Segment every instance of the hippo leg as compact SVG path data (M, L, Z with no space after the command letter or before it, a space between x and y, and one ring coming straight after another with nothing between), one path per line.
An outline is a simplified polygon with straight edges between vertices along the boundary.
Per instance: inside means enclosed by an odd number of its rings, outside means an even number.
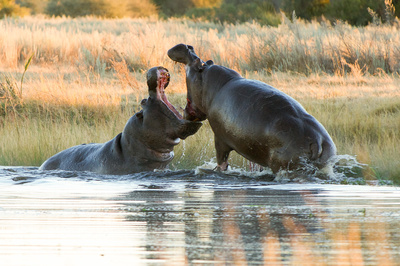
M233 149L228 146L225 142L220 140L217 136L214 135L215 140L216 156L217 160L217 164L218 164L216 169L220 171L226 171L228 167L228 158L230 153Z

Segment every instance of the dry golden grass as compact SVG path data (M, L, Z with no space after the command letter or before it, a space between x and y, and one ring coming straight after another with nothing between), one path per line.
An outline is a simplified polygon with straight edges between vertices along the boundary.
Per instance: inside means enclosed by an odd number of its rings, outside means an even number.
M400 135L400 80L398 74L400 70L400 51L396 43L400 43L400 32L393 26L354 28L342 23L334 26L324 23L287 22L275 28L261 27L257 24L227 25L173 19L166 21L151 19L125 19L105 20L93 18L70 19L60 18L27 17L22 19L0 20L0 79L4 84L4 76L11 77L19 85L25 62L34 53L33 61L25 76L22 93L22 104L17 104L17 110L4 109L4 100L0 99L3 110L0 119L0 165L39 165L49 156L73 145L88 142L105 142L119 133L141 99L147 97L145 73L151 66L162 65L170 70L172 78L167 91L173 104L184 107L186 90L183 67L175 64L166 56L166 51L177 43L192 44L201 58L235 69L246 77L263 81L283 91L296 99L328 129L337 145L340 154L357 155L359 161L371 165L364 173L367 178L400 180ZM198 133L179 145L172 166L178 168L189 168L210 160L214 155L212 132L206 124ZM246 167L247 162L235 154L231 164Z

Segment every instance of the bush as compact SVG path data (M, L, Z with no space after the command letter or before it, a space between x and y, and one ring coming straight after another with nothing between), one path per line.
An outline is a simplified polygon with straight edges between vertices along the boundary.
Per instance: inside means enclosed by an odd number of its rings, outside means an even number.
M327 7L331 1L317 0L284 0L282 5L282 9L283 9L285 13L290 14L294 11L298 17L303 19L310 20L315 17L318 17L325 13Z
M219 7L199 8L194 8L188 11L186 14L188 17L197 18L201 18L213 21L232 23L238 23L247 22L255 20L262 25L270 25L277 26L280 22L280 14L276 13L274 5L269 1L262 1L258 0L252 1L248 1L244 3L240 1L234 0L225 0Z
M331 20L339 19L347 22L352 25L363 26L367 25L368 23L372 21L372 16L369 14L368 9L369 8L375 11L381 17L383 17L385 6L383 1L369 0L337 0L331 2L326 11L326 17Z
M145 17L158 14L158 10L156 5L154 4L149 0L146 1L142 0L130 0L129 3L128 9L130 13L130 17Z
M153 0L153 1L157 6L158 7L160 16L165 17L183 16L188 10L194 7L192 0L176 0L172 1L158 0Z
M110 15L108 13L109 7L104 0L90 0L86 1L74 0L50 0L46 8L46 13L50 15L57 16L61 16L66 15L64 16L74 17L92 15L98 16L109 17Z
M34 14L39 14L44 13L46 7L49 0L16 0L15 2L20 6L29 9L31 14L36 15Z
M84 1L78 0L50 0L46 8L46 14L54 16L62 16L77 17L90 15L109 18L122 17L143 17L157 14L157 9L155 5L150 2L150 0L114 0L116 1L108 0L88 0Z
M321 17L322 15L332 21L340 20L345 21L352 25L361 26L367 25L372 22L373 18L368 10L373 10L375 15L384 21L390 23L394 20L393 16L400 16L400 0L378 0L380 1L372 0L337 0L333 1L321 0L283 0L282 9L286 14L291 14L294 10L297 17L304 19L309 20Z
M21 16L26 15L29 13L29 9L22 7L17 4L16 4L14 0L1 0L0 3L0 19L4 18L6 16Z
M201 18L207 20L214 20L215 16L216 16L215 11L217 9L213 8L193 8L186 12L186 16L190 18Z

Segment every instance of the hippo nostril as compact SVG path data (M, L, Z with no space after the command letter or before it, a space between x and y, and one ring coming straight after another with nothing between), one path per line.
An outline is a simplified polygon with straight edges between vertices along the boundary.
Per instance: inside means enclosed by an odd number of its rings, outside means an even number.
M143 106L144 105L146 105L147 101L147 99L142 99L140 104Z

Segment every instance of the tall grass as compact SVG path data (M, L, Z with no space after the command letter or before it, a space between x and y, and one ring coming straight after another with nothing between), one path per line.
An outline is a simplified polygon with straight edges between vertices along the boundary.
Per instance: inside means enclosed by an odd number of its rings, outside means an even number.
M283 91L296 99L328 129L337 145L340 154L357 155L358 160L371 166L365 175L371 178L380 178L400 181L400 149L400 78L400 50L396 44L400 42L400 34L396 26L372 26L357 28L341 23L334 25L324 22L305 23L299 20L289 21L275 28L261 26L257 24L225 25L206 22L196 23L189 20L124 19L104 20L90 17L77 19L60 18L27 17L22 19L10 19L0 20L0 76L2 87L12 91L12 84L18 84L29 56L33 53L32 63L24 77L23 105L14 108L4 107L12 98L4 96L0 101L2 109L0 120L0 165L39 165L48 157L61 150L77 144L91 142L105 142L121 132L127 120L138 108L137 102L148 96L144 73L151 67L161 64L170 70L172 79L167 91L171 101L178 106L184 107L186 91L183 68L167 58L166 51L178 42L193 44L201 58L235 69L246 77L263 81ZM206 123L200 131L177 146L172 168L191 168L215 157L212 132ZM240 167L246 167L247 162L237 155L233 155L231 163Z
M256 23L249 23L237 25L208 23L198 23L188 20L171 19L167 21L152 19L123 19L105 20L94 18L56 18L48 19L37 17L27 17L19 20L10 18L0 21L0 65L4 67L16 68L20 63L25 62L31 54L35 54L34 63L43 65L52 64L70 64L87 68L102 73L110 68L110 61L116 54L124 59L134 70L145 70L157 63L169 66L173 63L166 57L165 51L178 42L191 43L205 59L212 58L222 64L240 71L286 71L309 74L317 72L345 75L353 70L353 66L361 68L361 71L372 74L400 72L400 50L397 45L400 41L399 25L370 26L359 28L340 22L331 25L329 21L306 23L295 18L293 23L287 17L279 27L263 27Z

